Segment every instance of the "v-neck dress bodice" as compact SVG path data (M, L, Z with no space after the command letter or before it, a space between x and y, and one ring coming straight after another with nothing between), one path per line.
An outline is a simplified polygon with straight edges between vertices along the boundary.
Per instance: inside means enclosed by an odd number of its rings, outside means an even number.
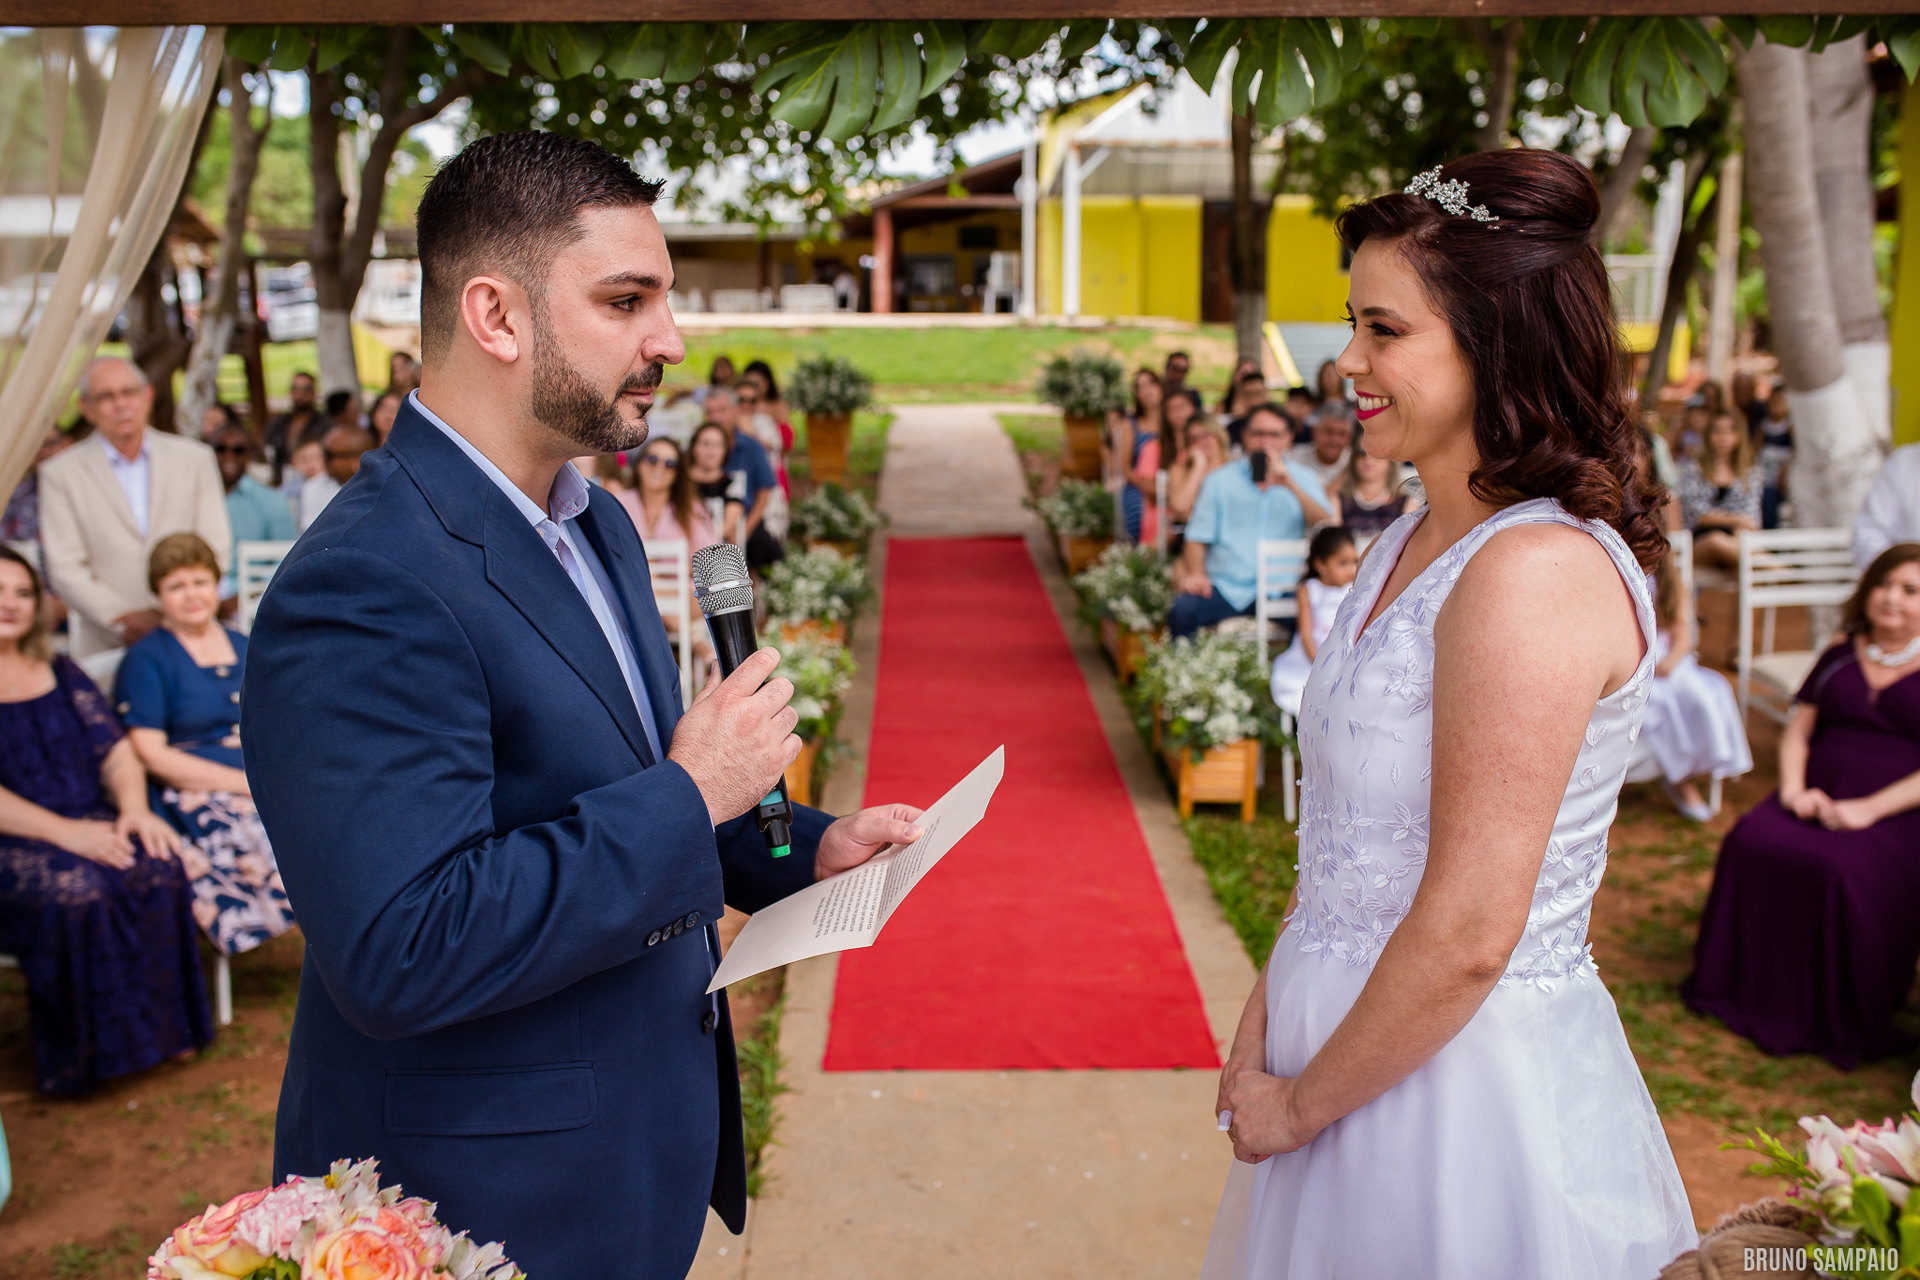
M1630 679L1595 704L1545 849L1524 931L1500 981L1460 1033L1399 1084L1330 1126L1305 1147L1252 1166L1234 1164L1209 1249L1205 1280L1393 1276L1403 1280L1533 1276L1570 1280L1643 1280L1695 1241L1691 1213L1660 1124L1586 942L1591 905L1605 867L1607 835L1650 691L1656 627L1643 573L1612 527L1575 518L1551 498L1507 506L1439 556L1367 622L1421 514L1402 517L1383 534L1341 605L1303 691L1298 733L1302 761L1297 908L1276 943L1267 973L1267 1070L1297 1077L1347 1015L1420 887L1430 829L1436 620L1472 555L1505 528L1548 521L1584 529L1607 550L1629 591L1647 648Z

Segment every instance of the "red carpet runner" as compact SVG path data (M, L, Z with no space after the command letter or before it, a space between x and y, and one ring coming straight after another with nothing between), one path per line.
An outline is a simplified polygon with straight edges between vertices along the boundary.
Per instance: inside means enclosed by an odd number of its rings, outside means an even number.
M1217 1067L1218 1061L1197 989L1120 775L1075 661L1023 542L1015 539L894 540L889 551L866 803L930 803L1004 742L1007 774L985 819L901 906L874 947L842 955L824 1065L827 1070Z

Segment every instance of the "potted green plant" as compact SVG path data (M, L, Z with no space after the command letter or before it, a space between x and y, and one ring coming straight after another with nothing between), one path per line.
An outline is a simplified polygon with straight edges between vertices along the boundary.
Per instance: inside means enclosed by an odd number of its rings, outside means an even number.
M1156 746L1166 759L1182 817L1189 817L1196 802L1240 804L1243 823L1253 820L1260 777L1260 747L1284 743L1285 737L1254 642L1204 631L1196 636L1150 646L1135 682L1137 704L1152 708Z
M852 683L856 665L846 644L808 630L765 637L760 643L781 653L777 673L794 683L794 694L790 704L800 717L794 731L806 745L784 775L791 801L798 804L812 804L825 780L825 765L830 760L841 709L841 701Z
M766 597L770 622L782 633L820 632L845 643L852 617L871 594L871 585L864 563L827 546L818 546L789 554L766 570Z
M786 384L786 399L793 408L806 414L807 443L812 479L817 483L842 480L846 473L853 414L872 403L872 385L870 377L844 357L827 355L805 359L796 365Z
M1053 534L1068 575L1076 575L1094 563L1112 542L1111 533L1114 523L1114 496L1101 485L1091 481L1063 478L1050 493L1026 500L1026 505L1040 515Z
M1083 600L1089 620L1096 625L1122 684L1131 682L1144 660L1148 642L1158 639L1164 630L1174 595L1167 559L1150 547L1110 546L1093 565L1072 579Z
M1100 479L1100 453L1107 412L1125 408L1128 402L1125 371L1118 359L1087 348L1076 348L1052 359L1043 368L1035 390L1040 400L1062 410L1067 449L1062 462L1062 474L1085 479Z
M849 556L862 554L871 535L887 523L886 517L875 509L860 491L847 488L837 482L826 482L793 506L790 519L790 537L807 545L829 545Z

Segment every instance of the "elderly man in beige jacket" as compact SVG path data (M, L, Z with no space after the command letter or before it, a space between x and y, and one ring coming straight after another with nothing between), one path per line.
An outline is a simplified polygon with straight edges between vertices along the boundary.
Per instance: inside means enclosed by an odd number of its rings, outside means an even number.
M213 452L203 443L150 429L153 392L143 371L127 360L105 356L90 363L81 382L81 408L95 435L49 460L40 469L41 537L50 586L71 608L71 651L78 658L131 644L160 623L147 578L150 550L166 535L191 531L208 541L225 570L232 549L222 481Z

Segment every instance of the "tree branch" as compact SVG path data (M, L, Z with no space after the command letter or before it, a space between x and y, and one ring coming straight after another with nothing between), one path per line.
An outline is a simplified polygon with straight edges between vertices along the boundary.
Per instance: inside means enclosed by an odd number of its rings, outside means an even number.
M1630 132L1617 162L1607 174L1601 189L1601 209L1592 233L1592 241L1597 245L1603 244L1615 220L1630 198L1649 159L1659 130L1651 127L1635 127Z

